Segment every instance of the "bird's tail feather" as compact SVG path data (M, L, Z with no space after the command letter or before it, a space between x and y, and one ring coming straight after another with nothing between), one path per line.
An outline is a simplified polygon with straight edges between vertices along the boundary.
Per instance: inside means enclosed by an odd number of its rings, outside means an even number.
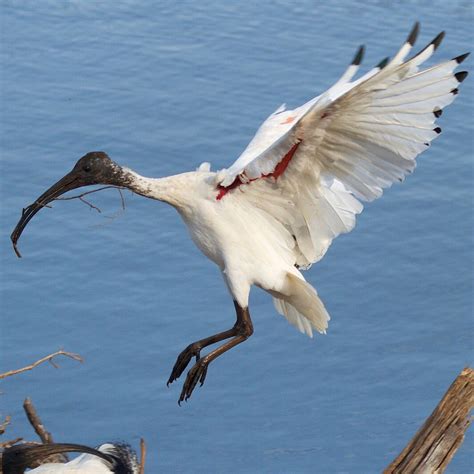
M312 327L321 333L326 333L330 317L326 310L315 289L301 277L291 273L287 273L285 284L282 292L273 292L275 309L281 314L286 317L289 322L295 326L302 332L312 337Z

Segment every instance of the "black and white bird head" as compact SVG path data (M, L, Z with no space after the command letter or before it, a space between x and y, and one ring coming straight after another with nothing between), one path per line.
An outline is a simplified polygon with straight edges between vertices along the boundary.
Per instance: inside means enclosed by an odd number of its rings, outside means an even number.
M47 463L28 471L28 474L70 474L74 473L89 474L139 474L139 465L135 451L128 444L118 443L106 443L95 448L74 444L50 443L52 444L34 445L28 444L12 446L3 452L2 463L3 474L23 474L30 466L35 465L43 459L54 454L77 452L82 454L70 462L64 463Z

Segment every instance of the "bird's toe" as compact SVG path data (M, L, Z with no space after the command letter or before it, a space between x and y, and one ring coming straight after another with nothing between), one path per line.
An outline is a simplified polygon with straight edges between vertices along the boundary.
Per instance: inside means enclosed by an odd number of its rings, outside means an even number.
M200 347L193 343L180 353L174 365L171 373L167 383L168 386L180 377L186 368L193 357L195 357L197 363L200 359Z
M208 366L209 362L204 358L199 360L189 371L185 380L178 403L179 404L183 401L187 401L191 397L192 393L198 382L202 386L205 380L207 373Z

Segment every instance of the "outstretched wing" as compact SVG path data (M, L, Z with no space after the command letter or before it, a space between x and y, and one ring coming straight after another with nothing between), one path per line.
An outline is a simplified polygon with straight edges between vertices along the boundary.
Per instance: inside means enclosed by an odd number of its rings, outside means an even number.
M457 66L466 58L468 53L421 71L418 67L433 55L444 36L443 32L411 59L405 60L415 41L419 28L418 22L401 48L391 60L386 59L359 79L352 81L362 59L363 46L358 52L352 63L340 79L326 92L294 110L286 110L283 105L268 117L246 149L233 165L217 173L216 200L225 199L228 192L237 195L235 189L239 188L241 199L247 199L280 222L294 238L296 265L306 266L320 259L325 253L333 238L342 233L350 231L355 225L355 217L363 208L359 200L370 201L382 195L382 191L414 170L416 156L428 148L442 130L434 124L444 108L453 101L467 72L453 73Z

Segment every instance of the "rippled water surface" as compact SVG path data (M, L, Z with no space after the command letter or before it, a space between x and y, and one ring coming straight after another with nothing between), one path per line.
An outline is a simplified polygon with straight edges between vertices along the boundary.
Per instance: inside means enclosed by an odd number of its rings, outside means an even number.
M460 369L473 362L472 276L472 80L466 80L458 99L439 120L444 133L421 158L416 173L363 211L355 231L336 240L323 260L305 275L318 289L332 317L329 335L307 339L274 312L270 297L255 289L250 298L256 334L211 365L205 385L181 409L176 403L182 383L167 388L165 383L177 354L190 342L233 325L233 306L217 269L196 250L173 208L126 193L126 210L121 213L119 196L110 190L93 199L104 210L100 215L78 201L57 203L34 218L20 243L24 259L14 257L8 238L23 208L66 172L87 151L99 149L144 175L159 176L195 169L202 161L211 161L214 169L227 166L240 154L261 121L282 102L296 106L328 87L342 72L359 44L367 44L366 67L395 52L416 19L422 22L420 46L445 28L448 36L436 57L447 60L472 48L472 2L341 1L211 2L4 1L1 7L1 281L2 294L1 371L19 367L61 347L83 354L85 364L64 361L58 371L48 365L4 381L1 412L14 418L7 435L34 438L20 407L24 397L31 396L54 439L91 445L121 438L137 447L140 436L148 441L148 472L249 473L378 473L393 459L428 416ZM471 433L448 469L449 474L473 472L469 451L474 446Z

